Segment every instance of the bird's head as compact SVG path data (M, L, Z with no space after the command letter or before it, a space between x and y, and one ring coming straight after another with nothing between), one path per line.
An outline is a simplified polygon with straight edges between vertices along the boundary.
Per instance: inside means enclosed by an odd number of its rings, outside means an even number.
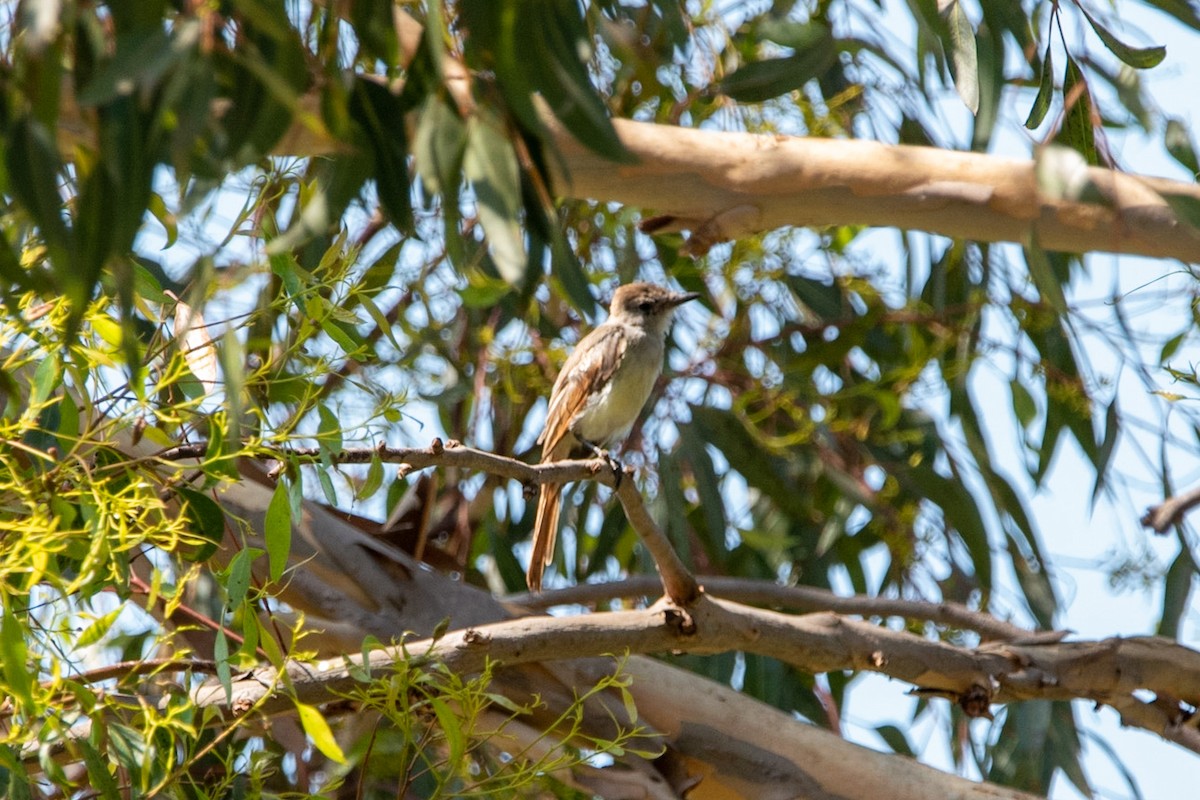
M677 293L656 284L641 282L623 285L617 288L610 305L610 317L635 324L639 322L648 328L664 332L670 321L673 311L681 304L699 297L697 293Z

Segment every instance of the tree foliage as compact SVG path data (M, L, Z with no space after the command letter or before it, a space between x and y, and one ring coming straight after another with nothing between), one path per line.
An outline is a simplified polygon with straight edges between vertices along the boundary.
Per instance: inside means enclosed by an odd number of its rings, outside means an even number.
M1114 10L1096 3L910 2L904 9L838 2L733 4L460 0L452 3L26 2L10 13L1 67L0 278L3 288L0 451L3 731L0 770L11 797L55 791L192 797L279 793L444 796L586 790L565 775L661 753L637 720L626 676L592 674L563 705L493 687L493 669L465 677L418 657L383 675L361 667L353 690L316 704L280 678L293 713L249 714L232 690L243 671L373 652L410 634L429 639L491 619L406 617L390 630L321 615L298 600L313 579L372 612L384 604L310 554L313 501L392 524L372 539L499 595L520 591L532 506L503 474L446 466L430 476L387 461L380 446L425 444L436 435L528 462L557 365L616 284L642 277L703 293L703 306L680 314L662 392L625 449L651 513L694 573L963 606L1047 632L1062 622L1063 587L1031 502L1065 448L1083 453L1091 505L1120 511L1136 529L1131 483L1150 480L1169 498L1199 425L1188 402L1195 390L1193 276L1186 267L1164 287L1112 294L1098 313L1079 298L1084 257L1045 250L1035 238L1010 246L843 226L781 229L710 247L654 223L653 210L564 197L560 129L620 171L643 166L611 120L630 119L692 129L846 138L989 152L1024 122L1045 193L1094 203L1076 163L1120 169L1114 135L1155 136L1193 178L1198 166L1190 132L1141 82L1167 53L1128 34ZM962 770L986 780L1044 795L1057 773L1089 793L1080 753L1087 726L1066 696L989 707L921 698L908 721L876 729L892 751L921 755L907 728L924 719L944 727ZM654 570L623 509L603 482L578 482L551 584L565 588ZM834 731L859 678L839 670L817 677L769 654L730 651L672 661ZM1156 634L1179 637L1195 571L1189 528L1172 517L1173 561L1138 543L1108 564L1113 580L1164 585ZM911 614L904 629L926 640L972 649L979 630ZM1200 221L1195 199L1183 189L1163 196L1183 227ZM258 481L270 487L259 505L231 503L233 488ZM1200 31L1191 3L1145 3ZM206 680L225 700L204 706L192 690ZM1127 386L1156 399L1127 411Z

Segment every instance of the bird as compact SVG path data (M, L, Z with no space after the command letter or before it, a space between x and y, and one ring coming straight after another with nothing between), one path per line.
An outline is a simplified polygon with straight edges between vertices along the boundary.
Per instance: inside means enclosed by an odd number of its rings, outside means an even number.
M607 458L605 449L624 441L648 399L662 370L666 336L676 307L701 296L695 292L678 293L653 283L638 282L618 286L611 301L608 319L583 337L567 359L553 384L544 428L536 442L542 445L541 464L562 460L585 450ZM560 512L561 484L542 483L538 499L526 582L531 591L540 593L544 569L552 562Z

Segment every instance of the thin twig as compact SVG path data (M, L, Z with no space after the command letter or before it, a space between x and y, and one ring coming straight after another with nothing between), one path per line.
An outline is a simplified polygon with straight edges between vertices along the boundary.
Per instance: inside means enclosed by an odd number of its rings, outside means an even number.
M693 605L700 598L701 590L699 584L678 556L666 536L651 517L632 478L631 470L626 469L626 475L616 492L628 520L649 552L658 570L662 585L667 597L677 606L685 609Z
M912 620L923 620L976 632L986 641L1024 642L1061 640L1067 635L1066 631L1033 631L999 619L985 612L973 610L957 603L860 596L843 597L816 587L782 585L768 580L702 575L696 577L706 594L741 603L807 613L825 611L867 617L900 617ZM523 593L507 596L504 601L533 610L544 610L556 606L576 604L592 605L620 598L656 595L662 584L652 576L640 575L618 581L577 585L543 592L539 594Z
M633 479L632 470L626 469L619 483L606 459L566 460L532 465L512 458L466 446L454 440L445 442L436 437L428 448L396 448L382 444L373 448L354 448L331 453L319 447L253 448L253 454L276 460L277 465L269 474L273 479L282 473L288 463L311 463L326 458L337 464L366 464L375 460L400 464L398 475L403 478L415 470L433 467L455 467L490 473L529 484L560 483L590 480L615 489L627 518L649 552L659 572L666 595L679 607L686 608L699 597L699 585L675 552L666 536L651 517ZM207 452L207 442L196 442L163 450L151 457L164 460L197 458Z

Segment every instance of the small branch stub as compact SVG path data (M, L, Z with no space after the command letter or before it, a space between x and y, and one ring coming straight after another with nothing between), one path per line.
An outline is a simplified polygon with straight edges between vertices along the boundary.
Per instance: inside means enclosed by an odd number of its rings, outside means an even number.
M969 718L985 718L991 720L995 719L990 710L991 695L985 687L976 684L968 691L958 698L958 704Z

